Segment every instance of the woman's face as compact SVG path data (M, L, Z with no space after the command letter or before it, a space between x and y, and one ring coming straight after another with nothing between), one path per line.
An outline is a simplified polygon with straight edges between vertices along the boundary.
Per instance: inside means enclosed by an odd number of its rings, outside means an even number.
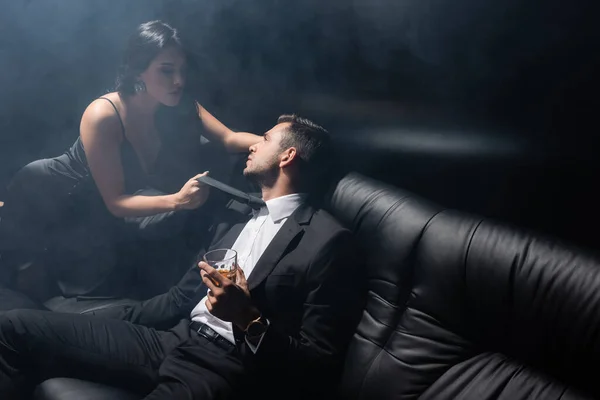
M145 71L140 75L140 79L145 83L147 93L159 102L167 106L176 106L180 101L186 80L186 70L187 68L185 56L181 49L175 46L171 46L162 50L153 60Z

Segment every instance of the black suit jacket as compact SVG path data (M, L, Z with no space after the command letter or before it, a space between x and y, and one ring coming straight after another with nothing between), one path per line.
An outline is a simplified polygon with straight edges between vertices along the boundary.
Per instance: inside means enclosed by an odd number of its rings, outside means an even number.
M233 328L238 348L242 353L250 371L250 382L263 386L268 375L268 387L285 386L289 395L289 382L295 382L294 393L310 392L317 389L319 394L325 394L324 387L336 381L347 345L354 331L362 309L364 295L359 260L351 232L343 227L328 213L303 204L286 221L258 261L248 280L252 300L265 317L269 319L270 325L256 354L250 351L243 338L243 333ZM164 294L157 296L127 310L121 318L131 322L167 330L184 318L190 318L191 311L206 294L207 288L202 282L197 265L193 265L177 285ZM248 220L250 209L232 201L224 218L212 228L214 237L210 248L228 248L232 246ZM301 387L297 382L305 382Z

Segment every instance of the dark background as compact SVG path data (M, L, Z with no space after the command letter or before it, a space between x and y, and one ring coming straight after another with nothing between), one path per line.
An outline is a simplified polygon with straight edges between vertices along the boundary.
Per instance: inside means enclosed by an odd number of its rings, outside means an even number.
M297 112L326 126L332 132L344 158L344 166L402 187L447 206L489 216L574 242L598 250L596 191L598 171L597 106L600 29L590 4L579 0L534 2L511 0L351 0L307 1L189 0L90 1L72 0L16 0L2 3L0 13L0 199L13 172L34 159L59 155L75 140L80 116L91 99L111 90L124 41L139 23L159 17L176 25L190 45L200 67L200 99L203 105L231 128L262 132L271 127L280 113Z

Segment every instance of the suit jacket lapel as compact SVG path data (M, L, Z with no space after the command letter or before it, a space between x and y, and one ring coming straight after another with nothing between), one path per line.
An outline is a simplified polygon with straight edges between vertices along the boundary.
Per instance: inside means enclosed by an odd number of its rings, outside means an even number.
M249 290L252 290L260 284L271 272L275 267L281 258L290 251L290 244L293 242L297 235L301 234L304 230L303 226L309 223L310 219L314 213L314 209L308 205L301 205L284 224L268 246L258 261L251 274L248 280Z
M251 208L232 199L227 206L228 211L231 214L225 220L215 226L215 230L213 235L213 239L209 249L210 250L221 248L231 248L235 242L237 238L252 215L252 210Z
M212 246L210 250L220 248L226 248L230 249L233 245L247 223L247 220L236 224L232 226L222 238Z

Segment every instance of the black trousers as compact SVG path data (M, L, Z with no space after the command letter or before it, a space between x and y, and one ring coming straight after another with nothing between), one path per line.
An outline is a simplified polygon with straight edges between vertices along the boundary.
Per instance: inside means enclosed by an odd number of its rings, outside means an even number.
M201 336L189 328L189 321L185 320L169 331L160 331L126 322L82 315L65 314L34 310L15 310L6 312L0 318L0 393L3 399L21 399L43 379L62 376L88 380L120 387L145 395L147 399L220 399L230 397L243 377L244 370L237 349L226 350Z
M11 181L0 217L0 283L13 288L17 287L17 271L21 265L31 263L43 272L50 288L37 288L32 291L39 297L41 291L53 291L66 297L81 296L131 296L131 287L141 288L140 299L162 293L178 281L189 265L184 259L187 252L183 231L188 219L193 219L195 225L202 229L208 222L203 220L202 210L169 212L147 217L118 219L109 213L100 196L91 177L80 177L69 167L64 155L59 157L34 161L21 169ZM146 188L135 193L150 196L165 194L152 188ZM168 273L172 264L183 265L184 270ZM173 254L183 254L180 258L183 263L173 260ZM143 263L143 273L137 270ZM38 286L39 277L34 284Z

